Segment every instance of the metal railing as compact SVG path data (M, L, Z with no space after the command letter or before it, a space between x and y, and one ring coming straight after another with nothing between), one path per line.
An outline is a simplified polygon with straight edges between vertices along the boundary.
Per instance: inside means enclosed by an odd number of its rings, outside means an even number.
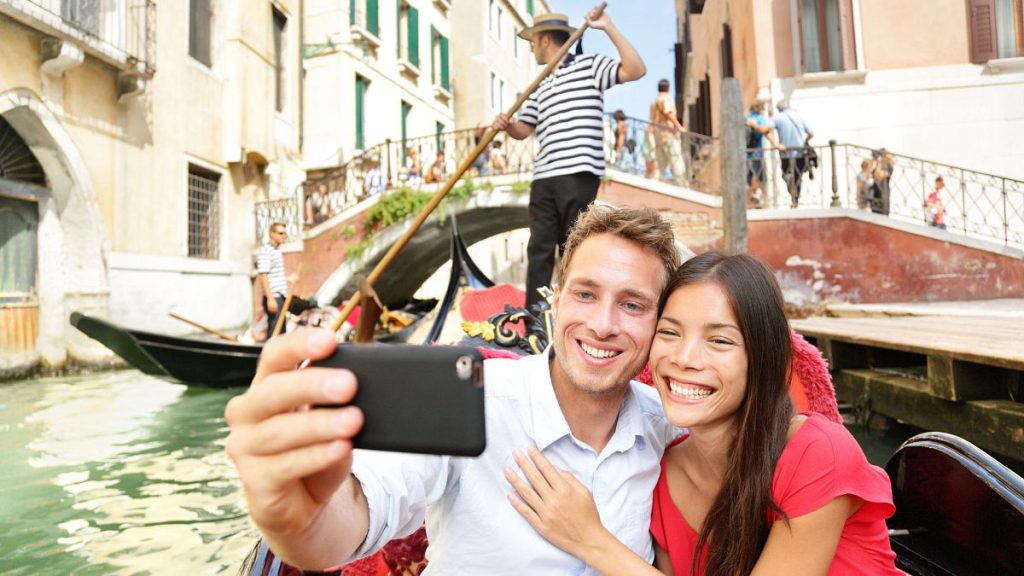
M340 166L321 170L312 170L297 191L296 198L257 203L257 220L256 233L258 242L263 242L271 220L268 214L271 210L280 218L291 216L294 220L283 220L296 230L313 227L354 206L366 198L393 189L408 187L416 188L443 184L476 147L483 130L465 129L396 141L389 140L365 150L358 156ZM533 138L520 141L499 135L469 169L466 175L470 178L531 173L533 166ZM283 208L288 203L297 204L303 210Z
M843 207L871 211L904 221L928 225L931 221L924 201L935 188L935 177L942 177L945 187L938 193L945 210L944 224L949 232L998 242L1007 245L1024 246L1024 181L1017 180L909 156L891 153L851 144L831 144L813 147L818 159L817 166L802 176L799 206L820 208ZM792 202L779 151L765 150L765 175L763 208L788 208ZM867 174L860 181L869 181L867 186L858 186L858 174L862 172L862 165ZM878 174L883 175L884 183L879 181ZM748 150L752 155L760 151Z
M619 122L610 114L605 115L605 156L608 167L619 171L705 192L713 187L714 180L707 171L713 156L712 138L704 135L686 131L676 132L670 126L654 124L637 118L625 117L622 136L618 131Z
M832 144L813 147L818 162L802 174L798 208L848 207L874 211L904 221L927 225L929 221L924 201L934 188L935 177L943 176L946 188L939 194L945 206L945 226L948 232L1024 247L1024 182L899 154L888 154L889 177L883 188L889 191L884 201L858 203L858 178L862 162L878 162L876 151L856 144ZM263 242L270 221L287 222L290 234L318 224L350 208L369 196L394 188L428 186L444 182L475 147L482 130L467 129L378 144L341 166L310 172L306 181L297 189L295 198L257 204L257 243ZM675 135L670 128L626 117L623 139L618 137L617 121L608 114L605 123L605 159L611 169L712 194L720 193L719 140L686 131ZM466 174L470 177L532 173L535 148L533 137L519 141L500 135ZM760 154L764 165L762 208L787 209L792 203L778 150L748 150L748 156ZM444 152L443 161L438 161L439 152ZM413 150L418 161L411 160Z
M156 5L154 0L0 0L2 4L31 19L58 28L62 24L71 28L87 42L95 44L100 54L116 58L150 76L155 70L156 43Z

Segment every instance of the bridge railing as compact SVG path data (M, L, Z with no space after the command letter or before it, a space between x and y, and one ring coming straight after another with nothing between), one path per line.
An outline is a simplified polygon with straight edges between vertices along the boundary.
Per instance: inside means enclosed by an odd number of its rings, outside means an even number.
M611 114L605 114L605 159L608 167L619 171L700 191L709 191L715 183L707 170L713 158L713 142L711 137L687 131L677 132L667 125L654 124L637 118L625 117L621 123Z
M341 166L309 171L306 181L296 191L295 198L256 203L256 243L263 243L270 222L285 221L291 234L310 228L350 208L369 197L394 188L423 186L445 181L475 147L484 130L465 129L400 140L388 140L366 150ZM948 232L1024 247L1024 181L1016 180L890 152L882 159L890 169L888 208L876 206L876 211L900 220L926 225L929 221L924 201L934 187L935 176L943 176L946 188L939 194L945 206L945 222ZM605 120L605 157L608 168L713 194L720 192L719 140L689 132L676 133L670 128L627 116L622 125L609 114ZM858 201L858 176L863 162L878 162L876 151L860 145L832 143L813 147L818 163L803 175L799 207L848 207L869 210L871 206ZM500 135L469 171L469 177L532 173L535 150L534 138L519 141ZM789 209L791 201L777 150L748 150L748 158L760 156L765 166L762 208Z
M803 176L799 206L816 208L845 207L885 214L894 219L926 225L931 221L924 201L934 189L936 177L942 177L945 187L938 193L945 209L944 221L947 231L966 236L986 239L1007 245L1024 246L1024 181L994 175L905 155L896 154L852 144L813 146L818 158L817 166ZM787 209L792 203L777 150L766 151L748 150L748 154L762 154L765 161L764 208ZM859 194L858 177L864 163L877 189L874 166L882 164L890 174L888 180L888 203L865 201Z

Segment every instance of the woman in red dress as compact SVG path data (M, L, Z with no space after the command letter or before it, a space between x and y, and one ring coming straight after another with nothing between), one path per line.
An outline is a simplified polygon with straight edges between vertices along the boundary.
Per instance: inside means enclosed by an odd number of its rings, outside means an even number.
M650 355L650 366L668 420L689 431L666 451L654 496L651 529L655 542L655 567L630 551L602 526L589 492L576 478L551 466L534 448L515 458L528 484L513 469L505 472L516 493L509 496L513 505L547 540L605 574L746 575L776 574L883 575L897 574L884 520L894 513L890 483L884 471L870 464L845 427L814 413L796 413L786 391L792 352L781 292L770 270L751 256L708 253L687 260L668 282Z

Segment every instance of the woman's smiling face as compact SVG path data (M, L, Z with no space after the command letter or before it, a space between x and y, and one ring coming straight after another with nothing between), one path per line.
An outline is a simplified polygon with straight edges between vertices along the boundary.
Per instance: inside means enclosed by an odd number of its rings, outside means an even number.
M710 281L681 286L670 295L658 323L650 354L650 364L667 418L676 426L697 430L724 424L731 425L746 395L747 383L747 351L737 318L726 293L719 284Z

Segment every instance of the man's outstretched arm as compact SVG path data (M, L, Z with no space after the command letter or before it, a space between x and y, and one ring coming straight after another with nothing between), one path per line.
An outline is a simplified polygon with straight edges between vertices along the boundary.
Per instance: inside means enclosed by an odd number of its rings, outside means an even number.
M618 77L619 83L625 83L642 78L646 72L645 64L636 49L617 28L606 11L602 12L597 18L593 9L586 17L587 22L591 28L605 31L618 51L620 62Z
M336 404L350 401L356 393L356 379L350 371L324 368L294 369L305 358L321 359L330 355L336 347L334 335L328 330L300 330L271 340L263 350L256 376L248 390L228 403L224 414L230 427L225 449L238 470L250 516L274 552L285 562L299 568L320 569L336 566L346 561L365 540L369 523L368 507L359 483L350 473L352 462L352 439L363 426L363 413L356 407L309 410L312 404Z

